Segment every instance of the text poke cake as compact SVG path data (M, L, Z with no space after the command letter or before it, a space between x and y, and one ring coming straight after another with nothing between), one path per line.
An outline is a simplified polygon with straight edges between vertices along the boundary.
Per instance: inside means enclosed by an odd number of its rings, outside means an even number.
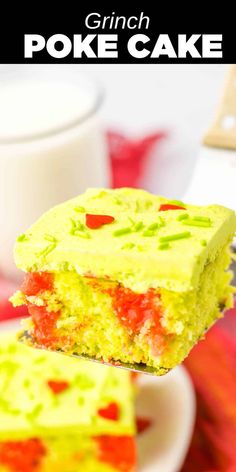
M196 206L156 196L142 190L125 188L116 190L90 189L80 196L55 207L42 216L26 233L19 236L15 250L16 266L26 272L22 287L12 298L14 305L27 304L30 317L25 326L23 338L26 343L56 351L79 354L117 364L144 366L159 376L182 362L193 346L232 303L231 273L228 269L230 262L229 247L236 229L236 217L233 211L218 205Z
M0 472L135 472L135 458L133 394L133 387L128 372L101 365L86 362L61 355L59 363L57 354L36 350L16 342L12 335L0 334Z

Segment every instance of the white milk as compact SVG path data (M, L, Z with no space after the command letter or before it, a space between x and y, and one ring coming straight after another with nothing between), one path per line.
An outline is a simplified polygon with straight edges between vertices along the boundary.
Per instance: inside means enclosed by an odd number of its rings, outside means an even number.
M109 169L104 135L101 130L97 112L100 105L101 97L92 82L76 74L75 69L46 68L42 66L36 68L23 66L13 73L13 69L0 69L0 272L13 277L17 275L12 256L13 247L16 236L25 231L41 214L52 206L78 194L90 186L109 186Z

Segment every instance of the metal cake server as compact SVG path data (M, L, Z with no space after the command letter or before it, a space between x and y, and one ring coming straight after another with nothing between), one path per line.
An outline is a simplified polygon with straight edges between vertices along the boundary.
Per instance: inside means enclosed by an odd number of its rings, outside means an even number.
M214 120L203 138L203 142L200 148L192 179L183 197L183 201L205 205L214 203L221 204L236 211L236 64L230 66L227 75L223 92L219 101ZM236 261L233 261L232 268L234 275L233 283L236 284ZM232 250L236 253L236 237L232 244Z
M161 376L166 374L171 370L159 366L158 373L155 368L146 366L145 364L139 363L129 364L131 363L123 363L119 361L110 362L106 362L100 359L92 358L85 354L67 353L61 350L57 351L59 354L68 355L80 359L94 362L105 365L119 368L128 370L138 374L143 374L143 373L151 375L156 375ZM18 336L18 340L23 343L30 346L35 347L34 345L32 336L26 331L22 331Z
M232 65L229 69L224 88L213 123L203 138L203 144L200 149L193 175L183 199L187 202L205 205L213 203L221 204L225 206L236 210L236 65Z

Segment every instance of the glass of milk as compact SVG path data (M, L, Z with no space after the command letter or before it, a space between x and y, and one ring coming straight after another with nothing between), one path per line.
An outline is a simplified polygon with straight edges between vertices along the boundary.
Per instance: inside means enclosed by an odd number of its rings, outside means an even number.
M99 119L99 112L103 99L103 92L92 80L78 72L77 66L12 65L0 67L0 273L13 277L18 276L13 260L13 247L16 236L25 231L40 215L51 207L82 192L88 187L109 186L109 166L105 139Z

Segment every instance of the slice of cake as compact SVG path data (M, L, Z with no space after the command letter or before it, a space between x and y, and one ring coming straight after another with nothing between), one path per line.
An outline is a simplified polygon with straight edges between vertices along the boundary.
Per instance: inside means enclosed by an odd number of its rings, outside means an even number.
M101 190L90 189L84 194L54 208L44 215L24 234L19 237L15 251L16 265L27 273L21 289L12 299L14 305L27 304L31 319L26 323L25 342L55 351L59 350L69 354L76 353L110 362L144 366L160 376L181 362L206 331L232 302L231 272L227 271L230 261L229 247L236 228L236 217L233 211L218 205L199 207L152 195L142 190L133 189Z
M0 472L135 472L135 459L133 391L129 373L109 367L61 356L59 363L57 354L32 349L16 342L13 336L0 334Z

